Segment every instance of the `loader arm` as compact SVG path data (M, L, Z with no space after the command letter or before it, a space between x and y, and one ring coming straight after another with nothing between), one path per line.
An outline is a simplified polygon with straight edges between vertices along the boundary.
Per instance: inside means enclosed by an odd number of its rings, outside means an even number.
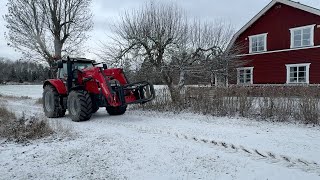
M109 105L114 107L123 106L129 104L135 104L140 103L142 104L151 101L155 96L155 92L152 84L144 81L136 83L128 84L122 70L117 68L104 70L98 67L94 67L84 71L80 81L84 82L85 81L94 81L97 83L98 91L97 93L102 93ZM117 84L113 84L109 83L113 80L116 80ZM85 89L90 89L89 84Z
M88 69L79 74L79 75L78 81L80 84L85 83L86 90L92 88L92 83L87 83L90 82L94 82L96 83L97 91L96 93L102 94L105 98L110 106L115 106L113 107L119 106L122 104L121 103L115 92L112 89L108 81L109 81L107 77L105 75L103 71L100 67L95 67Z

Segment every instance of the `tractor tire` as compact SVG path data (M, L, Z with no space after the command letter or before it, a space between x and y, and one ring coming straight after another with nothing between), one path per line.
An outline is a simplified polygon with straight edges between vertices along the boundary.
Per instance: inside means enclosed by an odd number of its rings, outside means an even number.
M43 107L45 114L46 117L51 118L56 118L63 117L65 114L66 110L61 107L60 102L60 98L59 94L56 89L52 86L50 85L46 85L48 86L45 86L43 94Z
M69 114L72 120L73 121L78 122L85 121L90 119L92 115L92 101L90 96L88 92L87 91L79 90L77 91L72 91L69 93L68 100L67 105L68 103L68 108Z
M106 107L106 109L110 116L111 115L123 115L126 111L127 106L121 106L117 107Z
M92 113L96 113L99 109L100 108L96 106L92 108Z
M92 113L96 113L99 109L99 107L94 97L95 96L91 96L92 104Z

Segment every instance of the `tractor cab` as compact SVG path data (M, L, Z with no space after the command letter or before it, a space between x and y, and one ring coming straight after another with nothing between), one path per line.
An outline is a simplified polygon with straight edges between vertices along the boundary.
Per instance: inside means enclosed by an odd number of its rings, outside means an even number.
M70 59L72 66L72 71L76 70L75 69L79 70L83 71L82 70L87 68L94 67L94 65L95 61L93 60L82 58L73 58L71 59ZM67 64L67 60L59 60L57 64L58 68L57 74L57 78L62 79L66 79L68 76Z

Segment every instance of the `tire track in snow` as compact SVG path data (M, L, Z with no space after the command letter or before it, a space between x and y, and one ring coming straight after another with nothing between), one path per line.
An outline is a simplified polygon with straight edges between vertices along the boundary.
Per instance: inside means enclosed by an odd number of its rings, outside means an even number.
M167 135L184 140L204 144L213 146L219 149L228 153L236 153L241 154L245 156L250 157L254 160L261 160L273 164L277 164L285 166L292 169L299 169L306 172L318 174L320 177L320 164L316 162L310 161L305 160L301 158L294 158L289 156L283 155L279 155L275 153L271 152L266 152L253 148L248 148L241 145L237 145L230 143L222 141L218 141L213 139L201 138L180 133L168 131L160 130L162 129L149 128L141 126L135 125L116 123L112 122L109 124L113 125L120 126L132 129L134 129L143 133L150 133Z

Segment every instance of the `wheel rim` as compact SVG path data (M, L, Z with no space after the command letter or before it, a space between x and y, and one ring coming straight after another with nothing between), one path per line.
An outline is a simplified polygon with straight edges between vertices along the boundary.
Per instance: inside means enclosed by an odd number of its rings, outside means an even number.
M79 110L80 106L78 101L74 98L71 99L70 108L70 112L72 115L76 115Z
M47 92L45 95L45 107L47 111L52 112L54 109L54 98L52 93L51 92Z

